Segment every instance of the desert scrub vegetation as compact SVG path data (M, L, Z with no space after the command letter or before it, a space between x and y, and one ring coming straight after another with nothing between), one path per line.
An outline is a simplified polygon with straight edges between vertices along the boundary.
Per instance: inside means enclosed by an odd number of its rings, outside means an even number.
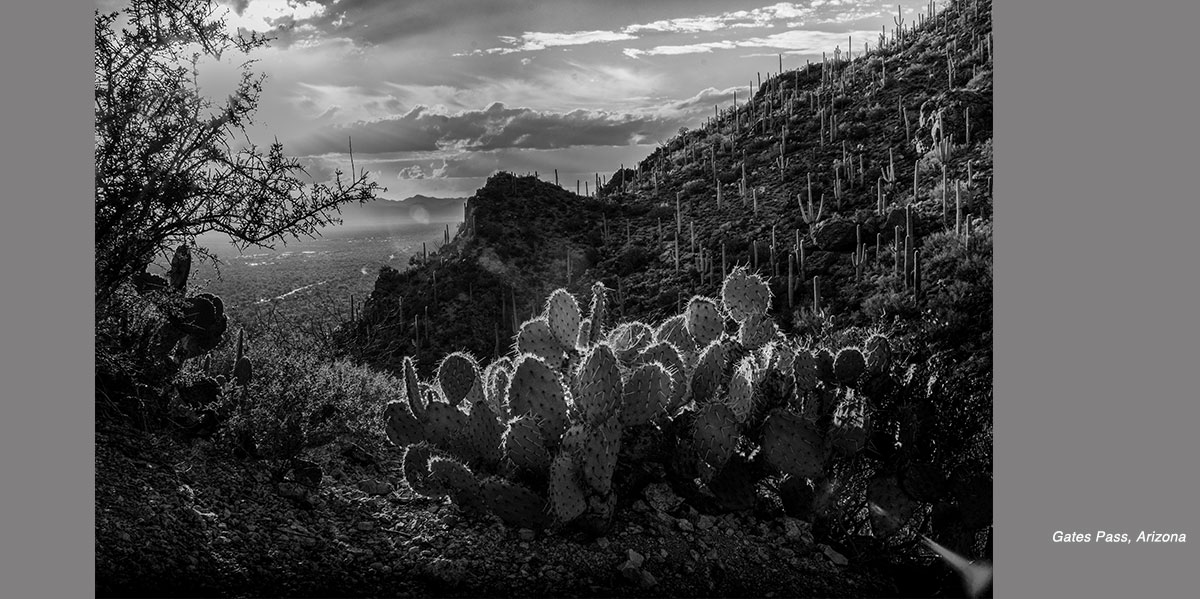
M471 516L494 514L515 527L573 527L603 535L617 507L637 496L646 483L665 479L683 498L715 512L753 508L763 484L788 513L813 522L818 532L842 538L868 531L881 543L901 543L928 529L972 547L990 523L990 410L983 410L991 386L957 376L941 356L920 352L880 330L824 326L802 337L783 334L767 312L772 293L763 278L738 267L723 281L720 298L692 297L684 311L657 323L616 320L609 310L609 289L594 284L590 305L582 305L564 288L551 293L538 317L524 322L512 352L486 364L461 351L443 357L430 378L421 378L412 359L403 363L404 395L388 404L384 423L391 443L405 449L405 481L421 495L449 497Z

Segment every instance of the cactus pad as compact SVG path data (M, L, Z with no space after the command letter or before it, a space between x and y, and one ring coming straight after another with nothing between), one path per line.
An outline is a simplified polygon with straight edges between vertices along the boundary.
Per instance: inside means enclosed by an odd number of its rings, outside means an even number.
M729 384L729 396L727 402L738 423L745 423L753 409L753 375L754 371L753 360L752 356L746 356L739 363Z
M576 345L582 316L579 306L575 298L565 289L560 288L552 293L546 302L545 315L547 323L554 336L563 348L570 349Z
M719 386L728 361L728 353L721 341L714 341L705 348L701 355L693 372L690 382L692 398L697 404L707 403L713 401L717 395Z
M500 423L499 418L483 400L476 400L468 417L461 444L470 458L489 465L497 463L501 458L501 438L505 430Z
M444 451L454 453L462 449L462 435L467 425L468 416L458 409L446 403L438 401L430 401L425 411L425 415L422 421L429 441Z
M491 477L481 482L480 489L485 501L490 510L509 526L533 529L542 529L550 524L546 500L527 488L498 477Z
M891 363L891 346L888 338L880 334L875 334L868 338L864 344L864 352L866 355L867 368L870 373L878 375L886 372Z
M761 348L775 337L777 327L775 323L768 315L752 314L739 324L738 341L743 347L753 350Z
M686 328L686 320L684 315L676 315L665 320L654 332L654 343L669 343L677 348L682 353L694 353L697 349L695 341Z
M866 371L866 361L862 352L858 347L846 347L839 351L833 363L833 374L835 379L842 384L850 385L856 382Z
M626 363L630 361L653 342L655 332L646 323L634 322L622 324L609 333L608 342L615 355L621 362Z
M819 429L812 423L793 413L783 410L773 410L764 424L762 451L767 462L784 473L789 475L815 478L822 475L827 456L824 439Z
M671 376L672 386L672 393L667 403L666 410L673 412L682 407L687 391L687 378L681 356L675 347L668 342L659 342L646 349L637 360L636 364L645 364L655 362L660 363Z
M544 472L550 465L551 457L545 446L540 428L532 416L525 415L515 418L508 423L508 427L502 438L502 445L504 454L516 467L533 472Z
M619 416L621 424L625 426L635 426L646 423L657 417L666 413L667 405L672 396L672 377L660 363L654 362L639 366L624 384L623 401Z
M834 357L828 349L823 348L816 352L816 360L819 380L831 384L835 382L833 371Z
M548 324L547 320L544 316L527 321L521 325L517 340L517 350L521 353L531 353L538 356L556 368L561 362L564 348Z
M759 275L748 272L744 266L738 266L724 280L721 291L722 300L725 310L732 319L740 323L753 316L760 316L765 315L770 305L771 293L768 285Z
M413 415L420 421L424 419L424 403L419 380L416 374L414 362L410 356L403 359L403 365L405 388L408 401Z
M693 427L693 436L698 454L709 464L718 467L722 465L732 456L739 435L736 417L732 410L726 405L721 403L708 403L698 411Z
M407 402L403 401L390 401L384 411L384 417L386 433L390 441L396 446L402 448L425 440L425 433L423 427L412 414Z
M695 296L689 302L684 314L685 320L685 328L694 340L698 348L703 348L715 341L724 333L724 320L715 300L700 296Z
M451 499L455 503L465 512L475 514L486 513L487 507L477 479L467 466L453 459L445 457L432 457L428 464L431 476L443 485Z
M792 371L796 388L798 392L806 392L816 389L819 378L819 369L816 357L808 350L801 348L794 355L792 366Z
M619 410L622 392L620 372L616 357L608 344L601 343L593 347L580 366L576 375L576 390L575 401L578 408L582 411L585 422L592 424L598 424L605 421Z
M473 388L478 386L480 377L477 362L469 355L462 352L448 354L441 362L438 369L438 379L444 396L451 406L458 406Z
M602 494L611 492L611 483L615 470L621 442L621 425L615 417L598 426L589 428L581 451L577 452L576 460L584 480L592 489Z
M605 319L607 315L607 289L602 283L596 282L592 287L592 291L593 297L589 314L589 321L587 341L587 347L596 343L602 340L605 328Z
M423 442L406 446L402 461L403 470L406 481L415 494L425 497L439 498L446 495L446 488L437 480L432 478L428 466L429 460L436 455L441 455L431 444Z
M566 391L558 374L541 359L532 354L523 354L517 361L512 380L509 386L506 404L508 413L514 417L529 414L533 415L538 422L544 439L548 446L555 446L567 424L567 414Z
M587 508L587 504L585 491L579 480L578 468L573 458L567 454L560 454L551 463L548 487L552 511L559 522L569 522L583 513Z

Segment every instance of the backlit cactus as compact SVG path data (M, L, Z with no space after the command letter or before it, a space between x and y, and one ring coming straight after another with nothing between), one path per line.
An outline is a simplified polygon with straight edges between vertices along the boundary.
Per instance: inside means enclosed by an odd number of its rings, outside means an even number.
M733 320L741 323L753 316L760 316L766 313L770 305L771 295L770 289L764 280L757 274L748 273L745 267L737 267L724 280L721 290L722 302L725 310Z
M532 528L571 524L599 532L608 525L617 504L619 461L649 455L665 460L686 481L698 480L724 508L752 508L756 485L763 476L780 476L811 491L806 506L831 493L832 464L863 452L873 432L866 397L881 389L891 358L887 337L873 334L860 348L803 347L781 334L767 311L772 296L763 279L738 267L725 279L719 302L697 295L682 312L657 324L633 322L605 326L606 289L594 285L589 318L583 318L576 299L563 288L550 294L542 314L521 326L514 353L482 367L467 353L453 353L443 358L431 383L419 380L412 359L403 360L405 397L389 403L384 412L386 432L393 444L405 448L404 473L415 493L435 497L448 495L469 514L492 513L510 525ZM908 513L908 505L887 486L876 482L874 495L901 516ZM937 494L916 469L906 480L929 502ZM882 522L879 534L891 534Z
M840 384L851 385L857 381L866 371L866 361L861 350L855 347L847 347L839 351L834 360L833 367L833 376Z
M695 341L698 348L704 348L719 338L724 333L724 321L716 302L709 298L697 296L689 301L684 317L685 328Z

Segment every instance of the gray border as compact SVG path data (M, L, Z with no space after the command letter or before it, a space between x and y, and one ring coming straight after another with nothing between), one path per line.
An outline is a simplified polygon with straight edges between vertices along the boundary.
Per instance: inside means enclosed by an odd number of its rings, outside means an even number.
M997 253L996 494L998 590L1010 597L1194 597L1190 576L1200 560L1195 459L1200 443L1191 429L1200 419L1195 379L1198 332L1195 250L1190 228L1200 214L1195 184L1197 129L1193 28L1200 6L1188 0L1130 3L1026 0L1021 9L1006 1L994 7L1000 40L997 124L1000 249ZM92 6L61 1L8 5L0 30L0 58L5 76L0 167L5 197L0 246L5 278L0 374L5 384L0 446L3 476L0 572L5 597L70 597L94 594L94 528L91 372L91 211L83 200L91 194L89 54ZM1178 530L1194 536L1187 545L1053 544L1053 530Z
M0 98L0 174L4 216L0 221L0 255L4 282L0 356L3 414L0 420L0 540L0 595L8 597L77 597L94 595L93 391L93 271L91 264L94 217L91 206L93 165L91 63L93 6L77 2L44 2L6 4L0 24L0 69L4 82Z
M1196 462L1200 449L1196 342L1200 337L1197 294L1197 246L1188 243L1200 214L1195 182L1200 119L1196 114L1194 26L1200 19L1200 3L1187 1L1107 2L1023 2L1023 11L1001 1L994 8L999 37L996 112L998 250L996 254L996 467L995 476L997 589L1006 597L1186 597L1200 594L1191 578L1200 562L1200 522ZM1135 534L1141 530L1188 532L1187 545L1120 545L1051 542L1055 530L1095 533L1098 529Z

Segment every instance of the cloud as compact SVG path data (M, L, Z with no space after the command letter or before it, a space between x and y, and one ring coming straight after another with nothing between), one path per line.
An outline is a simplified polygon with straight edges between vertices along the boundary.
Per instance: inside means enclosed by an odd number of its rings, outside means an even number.
M459 53L458 56L473 54L505 54L515 52L543 50L549 47L583 45L640 39L643 34L684 34L709 33L732 28L758 28L769 27L783 21L794 21L812 16L815 9L788 2L747 10L730 11L718 14L689 16L631 24L614 31L599 30L564 33L536 32L526 32L519 36L502 36L498 38L505 46ZM625 49L625 54L634 57L640 55L638 50ZM660 46L682 48L686 46Z
M712 52L714 50L726 50L744 48L773 48L793 54L806 53L817 53L829 50L836 46L842 46L844 51L850 38L862 40L871 39L877 33L866 31L834 32L805 30L790 30L763 37L756 37L737 40L724 40L712 42L702 42L684 45L663 45L643 50L630 48L625 49L623 53L632 58L639 58L643 56L680 55Z
M476 50L470 54L506 54L516 52L543 50L550 47L573 46L631 40L637 37L626 33L598 30L596 31L581 31L566 33L526 32L519 36L501 36L497 39L510 46Z
M435 111L420 105L400 117L322 127L293 146L298 154L306 155L345 152L348 138L352 139L356 153L373 154L393 152L431 152L449 150L492 150L505 148L550 149L584 146L622 146L663 139L679 128L681 117L664 114L647 113L641 114L579 109L568 112L541 111L528 108L510 108L501 103L495 103L483 110L463 111L451 114Z

